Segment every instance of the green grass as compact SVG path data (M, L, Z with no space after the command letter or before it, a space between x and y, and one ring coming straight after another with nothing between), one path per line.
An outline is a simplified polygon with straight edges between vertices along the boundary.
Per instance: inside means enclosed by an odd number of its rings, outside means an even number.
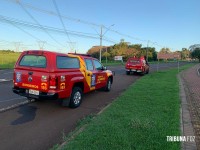
M105 60L102 60L102 64L105 66L112 66L121 65L125 65L126 61L123 62L123 63L120 61L109 61L111 60L107 61L107 64ZM166 63L177 63L177 60L171 60L165 61L162 60L158 61L150 61L147 63L152 64L163 63L161 64ZM182 60L181 60L178 62L186 62Z
M110 66L123 65L125 64L125 62L123 63L120 61L107 61L107 64L105 60L101 60L103 61L101 63L105 66Z
M2 52L1 50L0 55L0 69L2 69L13 68L15 63L17 60L20 54L20 53L5 52Z
M181 134L180 127L180 108L179 85L177 77L177 69L173 69L171 70L153 73L146 76L139 80L128 88L123 94L112 103L110 107L106 109L103 113L92 119L92 121L88 122L86 128L73 139L68 142L69 143L62 148L65 149L85 149L89 150L104 149L125 149L123 150L132 149L143 150L147 149L152 150L160 149L167 150L169 149L176 150L180 149L180 142L167 142L166 136L178 136ZM185 66L180 68L180 70L186 69L191 66Z

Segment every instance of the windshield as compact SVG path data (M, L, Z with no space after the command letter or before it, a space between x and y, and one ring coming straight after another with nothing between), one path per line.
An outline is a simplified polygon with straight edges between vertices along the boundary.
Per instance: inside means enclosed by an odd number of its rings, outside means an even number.
M21 66L35 67L38 68L46 68L46 58L45 56L31 55L27 55L23 56L19 64Z

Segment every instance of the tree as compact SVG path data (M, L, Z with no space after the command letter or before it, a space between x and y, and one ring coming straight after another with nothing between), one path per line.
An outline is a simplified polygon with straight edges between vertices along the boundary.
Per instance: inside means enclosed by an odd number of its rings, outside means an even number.
M167 54L171 53L170 49L168 48L162 48L160 51L160 53Z
M200 63L200 47L197 47L193 49L191 53L192 58L197 58L199 61Z
M149 61L153 61L151 60L156 61L157 59L157 53L155 49L155 47L148 47L148 56L149 54L148 59Z
M182 48L181 55L181 59L186 60L184 59L188 59L190 55L190 51L186 48Z
M129 42L125 42L124 38L123 40L122 38L119 43L112 46L106 47L108 46L103 46L102 49L102 56L104 60L107 57L108 60L110 60L114 58L114 56L123 56L123 59L126 60L130 57L134 56L138 57L142 56L146 56L146 52L148 52L148 60L156 60L157 56L157 52L156 52L154 47L142 47L142 44L130 44ZM99 54L100 46L93 46L92 48L88 50L87 54L89 54L94 57L98 59L99 58ZM167 49L168 51L170 50L168 49Z
M109 59L111 55L111 54L107 52L105 52L101 55L104 57L105 60L106 58Z
M200 44L193 44L195 45L191 45L189 48L190 51L192 51L196 48L200 48Z

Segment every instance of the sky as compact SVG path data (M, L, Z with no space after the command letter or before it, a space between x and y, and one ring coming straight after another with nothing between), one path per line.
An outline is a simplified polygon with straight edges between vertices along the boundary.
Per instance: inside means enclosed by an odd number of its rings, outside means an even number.
M67 52L72 52L85 53L93 46L100 46L100 41L101 27L102 29L102 45L107 46L113 45L119 43L121 39L132 44L142 44L143 47L155 47L158 52L162 47L167 47L174 51L183 49L195 44L200 44L200 1L198 0L122 0L124 1L118 0L0 0L0 49L9 49L19 51L30 49L43 49L52 51Z

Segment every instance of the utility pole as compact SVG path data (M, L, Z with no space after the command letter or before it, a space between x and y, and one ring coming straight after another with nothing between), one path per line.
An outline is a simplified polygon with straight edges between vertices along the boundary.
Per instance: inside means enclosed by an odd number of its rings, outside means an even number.
M42 50L44 49L44 43L45 45L46 41L37 41L38 43L39 49Z
M103 25L101 25L101 31L99 37L100 35L100 52L99 59L101 63L102 48L102 39L105 34L109 31L112 26L114 26L114 24L112 24L112 25L108 27L106 31L103 33Z
M107 63L107 56L108 58L107 54L108 56L107 48L106 46L106 65Z
M148 63L148 52L149 40L147 42L146 55L146 60Z
M70 46L71 48L70 53L75 53L75 50L76 42L67 42Z
M102 39L103 35L102 34L102 30L103 26L101 25L100 40L100 52L99 59L101 63L101 59L102 47Z
M19 50L20 44L23 42L14 42L15 48L16 48L16 52L20 51Z

